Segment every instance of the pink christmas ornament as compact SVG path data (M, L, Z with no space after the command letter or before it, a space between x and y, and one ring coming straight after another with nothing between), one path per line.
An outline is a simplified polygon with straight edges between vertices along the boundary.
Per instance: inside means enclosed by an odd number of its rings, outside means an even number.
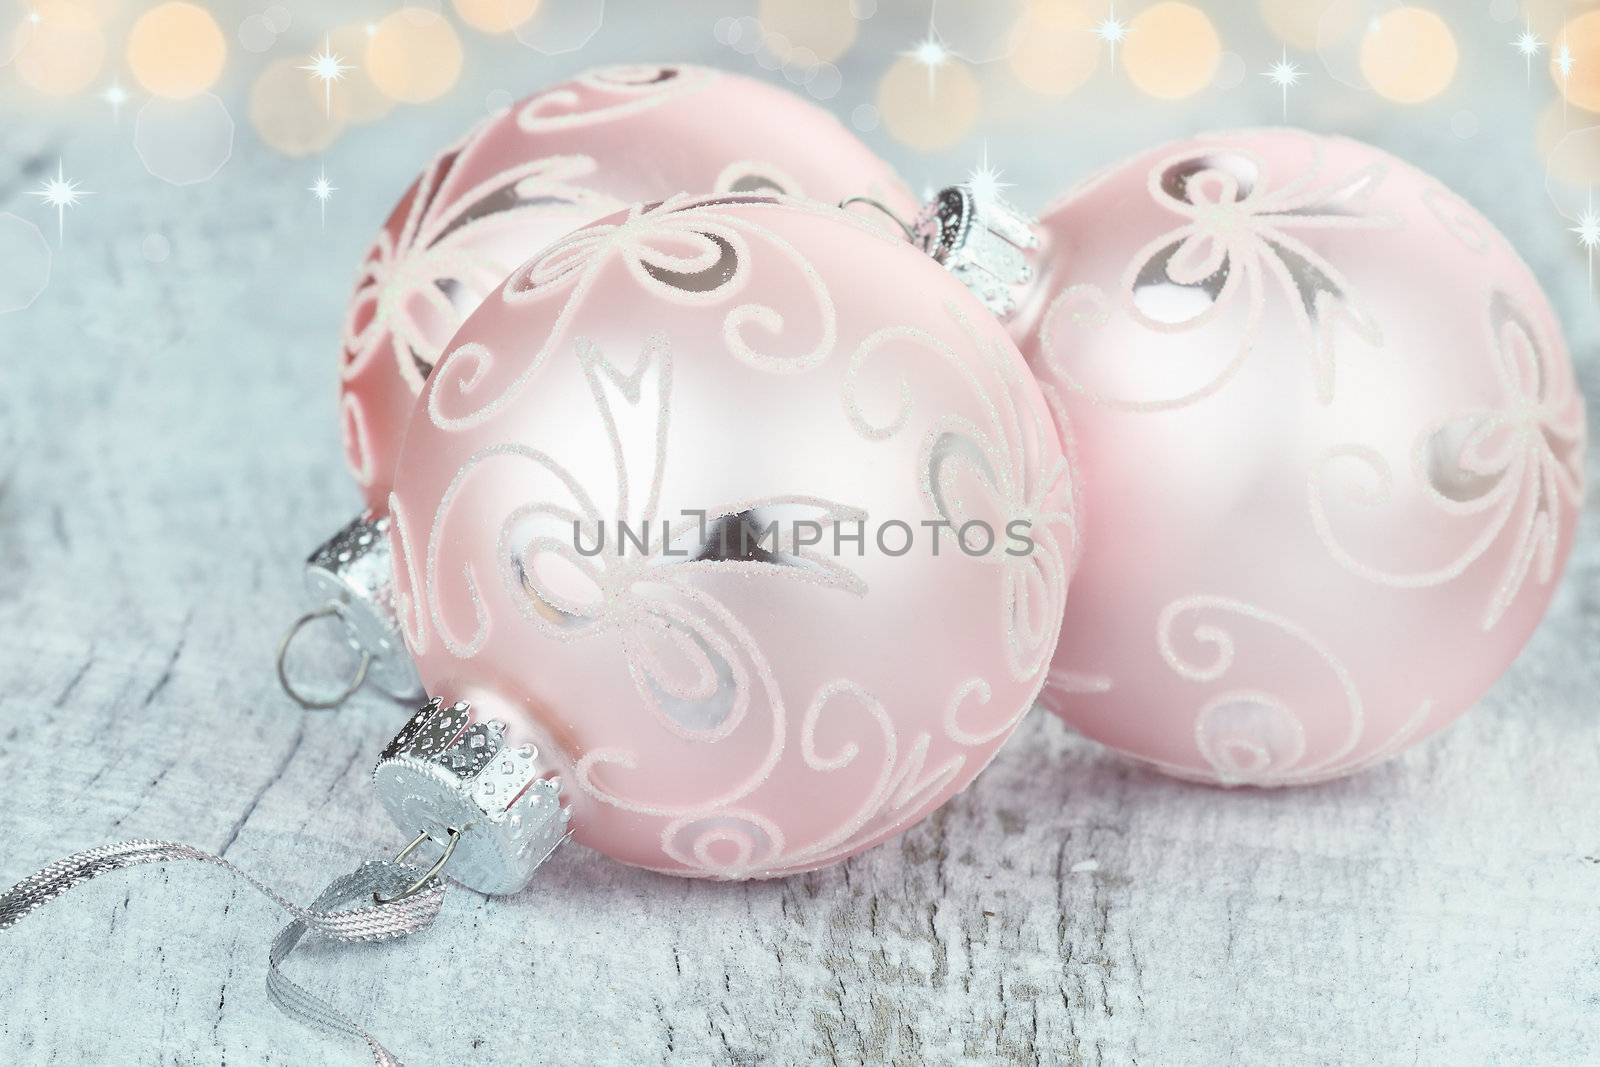
M1042 221L1050 242L1034 303L1017 318L1024 349L1077 446L1085 547L1043 702L1087 735L1175 774L1217 783L1292 784L1337 777L1381 760L1444 726L1469 707L1510 664L1543 614L1571 545L1581 492L1585 416L1559 326L1533 275L1490 223L1437 180L1368 145L1284 129L1207 136L1156 148L1106 172L1051 207Z
M403 432L416 397L444 345L471 310L520 263L558 237L631 203L656 201L681 192L780 192L834 202L853 196L870 197L904 218L916 213L917 203L890 169L829 113L793 94L750 79L695 66L603 67L527 98L479 127L433 160L398 203L367 257L348 311L342 358L340 411L346 460L365 497L368 508L308 560L307 585L321 608L302 617L280 648L279 674L286 690L307 707L334 707L367 678L398 696L415 693L416 680L401 646L390 604L392 571L384 512ZM325 698L306 697L293 686L283 658L294 635L307 621L336 614L362 658L361 670L344 691Z
M384 509L404 428L424 379L458 325L513 268L560 236L631 204L655 201L677 193L775 191L834 203L851 196L871 196L910 218L919 205L895 174L830 113L787 91L744 77L698 66L601 67L520 101L435 158L399 202L368 255L351 302L343 348L341 413L347 462L373 511Z
M504 722L508 746L530 745L497 798L515 795L529 779L554 780L578 840L627 863L684 875L736 878L776 876L833 863L913 824L971 781L1034 701L1056 642L1074 539L1066 464L1047 407L1007 334L951 274L903 241L823 204L751 195L671 199L621 212L563 239L517 271L462 327L428 380L409 427L390 506L401 625L428 692L471 705L443 731L466 738L467 723ZM406 832L447 832L416 775L378 773ZM479 884L517 884L491 872Z

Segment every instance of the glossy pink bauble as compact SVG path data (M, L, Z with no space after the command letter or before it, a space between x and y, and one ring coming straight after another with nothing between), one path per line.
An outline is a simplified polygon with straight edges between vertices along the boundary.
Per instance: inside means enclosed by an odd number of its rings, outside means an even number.
M1447 724L1475 702L1516 657L1545 610L1570 547L1581 495L1584 415L1559 325L1534 276L1490 223L1435 178L1354 140L1267 129L1167 144L1110 170L1050 208L1043 221L1052 243L1025 350L1077 444L1084 549L1044 702L1084 734L1181 776L1222 783L1291 784L1340 776L1384 758Z
M399 202L367 257L349 308L342 358L341 419L346 459L371 508L381 512L390 488L406 419L431 366L460 323L512 269L561 235L630 204L658 200L681 192L776 191L834 202L855 194L875 197L909 219L918 205L891 170L828 112L791 93L744 77L687 65L598 68L519 102L435 158Z
M832 863L912 824L970 782L1032 703L1055 647L1073 542L1066 463L1047 408L1016 347L984 308L932 260L847 213L815 203L751 196L676 199L614 215L559 242L519 270L464 325L428 382L409 428L391 505L401 621L427 690L511 724L510 739L534 742L559 774L578 840L628 863L688 875L740 878L787 874ZM1033 546L1006 537L1014 522ZM619 544L619 521L636 540Z

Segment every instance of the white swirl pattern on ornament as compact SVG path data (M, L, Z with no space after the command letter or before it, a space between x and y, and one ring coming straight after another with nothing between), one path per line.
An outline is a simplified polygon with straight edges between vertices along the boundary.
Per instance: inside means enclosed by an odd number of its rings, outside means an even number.
M1156 636L1164 662L1179 676L1196 683L1218 683L1235 670L1236 647L1235 634L1220 621L1230 616L1259 625L1268 633L1280 636L1290 645L1309 652L1326 668L1342 701L1340 712L1346 724L1343 741L1319 759L1301 764L1307 750L1303 719L1323 719L1318 709L1295 709L1269 692L1249 687L1231 687L1210 697L1197 712L1194 727L1195 744L1222 784L1273 786L1300 784L1339 776L1386 757L1404 743L1429 715L1432 703L1425 701L1373 755L1352 761L1349 756L1363 740L1365 721L1362 698L1348 669L1319 639L1292 621L1242 601L1215 595L1194 595L1170 603L1157 620ZM1182 773L1185 769L1163 764L1166 770ZM1192 643L1193 651L1185 653L1182 640ZM1200 658L1199 650L1209 650L1209 658ZM1260 664L1270 671L1277 663ZM1193 619L1186 630L1182 625L1185 619Z
M1412 457L1416 481L1426 502L1445 515L1482 523L1469 544L1449 561L1426 571L1387 570L1359 559L1342 544L1332 525L1326 500L1330 470L1351 462L1367 470L1376 482L1364 501L1375 507L1390 502L1396 477L1379 451L1356 443L1331 450L1317 467L1310 481L1310 508L1314 526L1336 561L1370 581L1397 588L1438 586L1461 576L1496 545L1510 526L1515 530L1508 559L1479 623L1484 631L1494 628L1526 584L1530 571L1540 585L1548 585L1554 575L1564 509L1581 506L1581 466L1586 438L1582 407L1570 376L1551 358L1549 341L1540 339L1530 318L1504 292L1494 291L1487 302L1484 326L1495 379L1502 391L1502 405L1464 410L1422 431Z
M976 557L980 562L1004 568L1003 600L999 606L1011 673L1018 680L1036 675L1053 653L1060 631L1069 567L1078 533L1070 505L1072 473L1066 459L1042 471L1035 465L1054 429L1029 416L1019 394L1028 384L998 338L986 343L962 309L947 304L946 308L1001 387L991 390L951 347L919 328L893 327L874 332L853 351L845 383L844 405L854 427L869 440L887 440L905 427L916 401L912 384L930 353L964 379L982 406L987 426L953 415L943 417L922 446L922 492L939 518L959 532L969 522L984 522L990 529L1006 530L1014 520L1029 521L1035 548L1022 556L996 550ZM883 360L894 345L908 351L907 361L916 374L902 370L898 382L899 407L891 418L873 420L860 397L868 363ZM970 745L990 740L1009 724L974 733L956 728L952 717L949 735ZM1069 531L1072 544L1064 548L1054 533L1059 526ZM1052 499L1068 501L1059 508L1048 506Z
M799 248L809 216L898 249L883 231L830 207L731 193L641 205L560 240L512 275L483 313L491 328L444 354L409 434L432 451L472 441L427 476L431 514L419 571L396 494L394 509L405 637L424 647L435 632L434 677L455 673L440 657L494 661L530 637L554 643L543 655L611 670L628 694L611 693L603 721L582 721L582 706L561 709L576 724L566 783L590 808L598 840L651 833L650 847L626 840L628 861L676 873L736 878L809 869L846 855L923 815L979 767L1036 696L1061 624L1075 517L1054 427L1000 328L953 304L924 330L894 325L840 347L834 295ZM916 437L882 454L886 479L945 522L1028 520L1035 547L1029 555L956 553L946 572L985 597L995 589L995 613L970 624L983 653L932 682L913 710L892 705L878 665L846 659L811 662L778 642L806 617L787 617L763 584L808 584L822 598L804 611L852 611L868 594L866 572L798 537L802 524L825 532L868 520L854 503L794 492L713 502L698 519L666 505L698 481L692 451L668 454L695 434L675 427L674 406L696 411L693 382L717 378L717 358L747 378L804 374L832 361L818 400L870 444L907 429L903 417L884 435L868 421L859 381L872 354L899 344L916 369L900 382L903 402L915 406L919 390L944 389L952 414L918 413ZM572 390L561 419L588 444L579 451L533 422L507 436L485 423L538 410L548 389ZM610 306L618 300L662 315L624 359ZM799 817L776 804L805 777L826 776L816 787L825 816ZM650 531L636 551L590 553L582 546L611 527ZM493 352L519 333L509 314L539 323L525 348ZM851 295L851 313L863 334L884 318ZM674 352L677 328L707 330L694 352ZM774 336L758 353L746 338L751 322ZM780 536L745 549L743 531L772 529ZM684 760L703 761L701 774L683 774ZM773 293L774 308L752 301L749 294Z
M1419 197L1423 204L1440 224L1467 249L1479 255L1485 254L1490 248L1489 235L1485 233L1472 208L1458 196L1443 186L1435 184L1424 188Z
M381 230L353 299L346 339L346 376L357 373L388 338L402 375L413 391L418 393L437 360L443 342L474 307L470 297L458 304L453 295L462 289L471 294L491 290L516 265L485 254L485 242L497 233L515 233L529 213L570 216L572 225L621 208L622 204L577 182L595 173L595 161L582 155L530 159L471 189L437 212L434 201L419 194L397 239Z
M620 633L624 659L640 697L666 729L688 739L713 743L743 725L753 706L761 706L771 737L764 757L735 788L669 806L621 793L599 779L607 766L639 771L648 754L638 749L595 749L574 768L580 787L596 799L631 812L673 818L662 834L662 849L670 858L703 873L732 878L775 866L813 865L852 851L859 840L882 833L937 793L966 763L960 754L929 770L924 767L931 739L926 733L914 739L903 763L897 762L895 730L877 698L845 679L817 694L801 721L801 757L817 772L831 772L853 764L862 750L854 740L829 755L816 751L816 724L831 704L848 698L865 710L881 735L881 763L873 790L844 827L802 849L788 852L779 826L738 804L765 781L783 753L787 711L772 670L747 629L714 598L691 584L698 569L737 568L775 580L796 579L863 596L865 584L834 560L796 546L787 534L774 558L758 561L693 558L672 563L668 550L694 540L697 526L683 523L650 555L625 561L578 556L567 532L575 521L592 530L604 522L603 514L570 471L544 453L509 446L469 459L442 500L430 535L427 580L434 628L457 656L473 657L489 627L471 570L461 575L479 609L479 631L466 640L453 635L437 604L436 547L449 540L448 521L456 491L484 461L507 456L542 467L564 488L567 504L544 500L512 509L501 524L502 581L518 596L525 618L556 640L581 640L612 630ZM671 349L661 340L650 344L629 371L617 367L581 338L575 344L613 447L618 501L608 513L644 524L652 524L664 470L672 375ZM1025 615L1029 602L1038 604L1043 621L1025 617L1022 637L1008 621L1008 638L1038 673L1053 642L1065 588L1064 564L1047 528L1044 543L1015 569L1035 568L1043 593L1007 590L1007 601ZM985 394L986 405L1005 441L1004 453L976 430L991 476L1022 480L1045 426L1023 427L1008 389L1004 412ZM770 508L801 508L825 524L863 519L865 513L830 501L781 497L708 509L709 520ZM987 704L990 686L973 679L953 696L945 720L947 736L964 745L986 745L1015 723L1015 714L978 732L957 725L956 712L969 695ZM619 421L654 423L654 432L627 437L655 441L654 455L624 456ZM578 571L591 595L578 599L547 584L551 561L569 568L563 588ZM1065 475L1058 469L1049 482L1015 505L1054 522L1066 517L1043 512L1043 490ZM642 505L630 506L630 487L648 475ZM733 859L713 857L717 845L732 846Z
M371 453L371 448L364 407L358 397L346 392L340 401L342 443L349 467L358 484L365 486L372 484L375 474Z
M774 164L762 161L738 161L728 165L718 175L713 186L713 191L721 193L774 193L791 196L805 196L799 182Z
M496 359L483 345L465 344L448 353L437 368L438 382L427 398L429 417L442 431L466 430L489 419L517 395L548 358L567 341L567 325L602 269L615 257L621 259L647 294L682 305L713 305L726 302L744 286L750 239L765 241L791 263L814 298L817 315L817 340L803 352L779 355L755 350L744 337L746 324L753 324L778 337L788 326L774 309L755 302L734 306L724 317L724 336L730 351L746 363L775 372L802 372L822 361L835 346L836 322L833 302L813 266L779 235L740 216L717 210L728 205L753 206L778 202L760 197L693 197L681 194L655 205L634 205L622 222L595 224L560 240L509 277L500 298L513 305L565 295L565 301L548 337L533 358L518 360L518 371L507 384L491 382ZM490 398L465 410L449 410L453 401L469 401L481 392Z
M1312 163L1302 172L1278 185L1263 158L1233 145L1200 155L1191 150L1168 157L1149 172L1148 189L1154 201L1188 221L1154 239L1135 254L1120 284L1118 300L1133 320L1153 331L1170 334L1200 329L1227 312L1243 315L1232 360L1204 384L1177 395L1151 398L1118 397L1096 393L1073 376L1054 336L1057 316L1069 313L1080 327L1104 324L1113 304L1097 285L1066 287L1046 308L1040 338L1047 363L1066 385L1112 407L1142 411L1168 410L1193 404L1222 388L1248 359L1267 304L1267 285L1274 282L1306 343L1317 395L1325 404L1334 398L1336 333L1342 324L1373 346L1382 343L1377 323L1356 299L1351 283L1335 265L1292 233L1297 230L1390 228L1399 224L1392 216L1371 213L1365 206L1384 178L1383 166L1376 164L1330 180L1322 179L1321 150L1312 143Z

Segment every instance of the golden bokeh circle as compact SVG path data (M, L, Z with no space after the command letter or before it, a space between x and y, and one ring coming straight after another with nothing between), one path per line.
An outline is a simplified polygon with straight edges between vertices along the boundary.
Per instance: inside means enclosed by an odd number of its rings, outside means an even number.
M1545 168L1548 184L1563 186L1578 200L1586 200L1588 191L1600 185L1600 131L1592 127L1573 129L1558 98L1546 105L1539 115L1534 125L1536 151Z
M1362 38L1359 54L1360 69L1369 86L1381 96L1398 103L1420 103L1435 98L1451 84L1460 58L1454 36L1443 19L1429 8L1406 6L1388 11L1373 20Z
M1591 10L1578 15L1563 26L1551 49L1550 66L1551 78L1570 104L1588 111L1600 111L1600 63L1593 62L1600 59L1600 10ZM1574 59L1569 75L1564 79L1557 64L1557 54L1562 44L1566 45ZM1590 62L1582 62L1582 58L1591 58Z
M31 8L31 14L38 17L17 27L17 50L14 62L19 79L34 89L48 95L65 95L77 92L88 86L99 73L105 57L106 45L99 21L91 9L69 0L44 0Z
M453 6L458 17L468 25L482 32L496 34L508 32L528 21L537 10L542 0L453 0Z
M1135 86L1149 95L1164 99L1180 99L1196 93L1211 83L1221 56L1221 42L1209 18L1198 8L1178 0L1163 0L1140 12L1131 22L1121 52L1123 65Z
M1015 47L1008 61L1012 73L1021 84L1039 94L1051 96L1066 96L1088 81L1098 67L1103 45L1093 32L1095 21L1080 0L1034 0L1017 24L1014 39Z
M394 109L394 101L378 89L359 60L363 56L368 38L364 25L346 25L333 30L327 39L332 52L341 57L349 68L343 77L331 84L331 110L335 119L354 124L371 122L383 118ZM323 100L319 88L317 94Z
M981 108L982 92L976 77L965 63L952 59L932 68L911 57L900 57L886 72L878 85L877 106L883 125L897 141L919 150L932 150L950 147L967 135L975 124Z
M859 27L850 0L760 0L756 17L769 39L775 35L786 43L784 59L790 49L806 48L816 55L818 62L831 62L843 55L855 42Z
M436 12L416 7L405 7L388 15L376 24L367 42L364 66L373 84L384 94L397 101L408 103L422 103L441 97L454 86L460 74L463 58L460 41L450 22Z
M1325 5L1305 0L1258 0L1262 19L1277 38L1286 44L1300 50L1311 51L1317 47L1319 39L1319 23L1324 13Z
M301 59L279 58L266 66L251 86L249 99L249 114L252 125L264 143L291 158L302 158L318 153L334 142L344 125L337 114L331 116L327 113L322 88L301 68Z
M227 48L221 29L208 11L196 4L174 0L146 10L131 27L126 48L126 60L135 80L151 94L172 99L186 99L207 91L217 83L225 64Z

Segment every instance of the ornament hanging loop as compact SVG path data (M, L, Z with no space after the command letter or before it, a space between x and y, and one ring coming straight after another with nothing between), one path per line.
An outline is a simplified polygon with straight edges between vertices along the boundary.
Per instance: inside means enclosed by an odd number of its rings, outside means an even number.
M395 894L386 895L379 891L373 891L372 898L375 903L382 905L394 904L414 896L432 883L446 867L455 851L461 832L453 827L448 830L448 838L440 854L433 864L415 880ZM398 866L403 866L410 855L425 841L431 839L427 831L418 833L396 856L392 862Z
M311 624L326 618L343 619L336 605L328 604L303 614L295 620L279 643L276 656L276 669L282 690L305 710L328 710L340 706L364 684L373 661L371 654L362 649L355 672L343 688L330 696L318 697L309 695L296 688L287 667L287 658L290 647L303 630Z
M849 197L840 201L838 205L840 209L848 210L852 204L862 204L875 209L890 219L901 231L908 241L916 242L916 235L912 225L898 216L890 207L878 200L870 197L857 195Z

